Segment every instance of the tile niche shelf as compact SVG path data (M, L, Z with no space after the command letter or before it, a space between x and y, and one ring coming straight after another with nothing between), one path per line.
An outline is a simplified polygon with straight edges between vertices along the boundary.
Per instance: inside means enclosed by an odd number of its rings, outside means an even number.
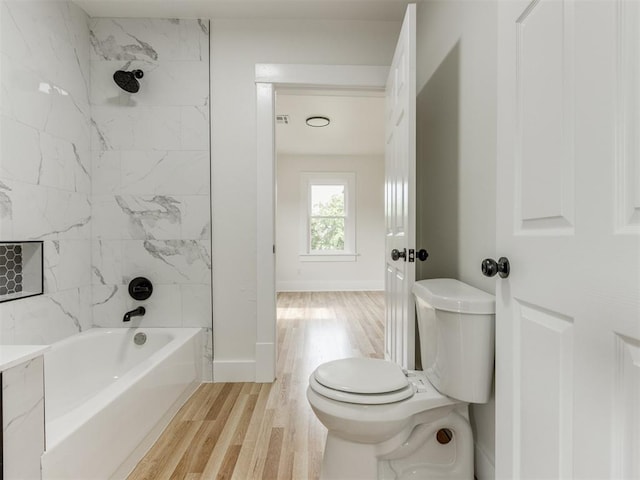
M0 303L43 294L43 241L2 241L0 245Z

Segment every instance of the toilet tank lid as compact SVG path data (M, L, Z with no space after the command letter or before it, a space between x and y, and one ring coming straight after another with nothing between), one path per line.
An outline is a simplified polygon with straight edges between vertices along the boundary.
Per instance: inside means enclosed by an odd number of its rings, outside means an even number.
M435 309L459 313L476 314L495 314L495 296L455 279L429 279L415 282L413 288L413 292L416 298L420 298L430 305Z

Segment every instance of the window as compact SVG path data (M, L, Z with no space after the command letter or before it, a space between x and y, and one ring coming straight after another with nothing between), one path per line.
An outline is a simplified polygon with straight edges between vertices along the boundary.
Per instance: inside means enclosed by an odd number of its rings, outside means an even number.
M302 224L304 230L301 235L301 253L303 261L355 261L355 173L340 173L302 173L302 180Z

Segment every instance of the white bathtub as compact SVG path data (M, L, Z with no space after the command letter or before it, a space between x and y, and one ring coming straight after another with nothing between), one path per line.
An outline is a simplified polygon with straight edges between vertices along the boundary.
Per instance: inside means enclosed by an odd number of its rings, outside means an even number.
M42 461L42 479L95 479L124 478L141 458L180 407L201 382L201 328L119 328L115 329L93 329L56 343L45 355L45 402L46 446ZM134 344L134 334L144 332L147 336L146 344L139 346Z

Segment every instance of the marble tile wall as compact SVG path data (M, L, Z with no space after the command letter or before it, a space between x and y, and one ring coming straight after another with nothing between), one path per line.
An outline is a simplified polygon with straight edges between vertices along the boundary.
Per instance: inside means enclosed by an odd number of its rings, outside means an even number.
M211 379L211 253L209 121L209 23L197 20L126 19L100 18L90 20L91 58L91 84L90 95L92 114L91 144L92 168L93 240L92 244L93 322L96 326L121 326L123 313L142 303L147 309L146 316L132 318L132 325L157 326L194 326L207 328L206 378ZM113 72L120 70L142 69L144 73L139 93L129 94L120 89L112 80ZM136 302L128 296L127 283L136 276L146 276L154 283L154 294L146 302Z
M0 241L44 240L44 296L0 304L0 343L51 343L93 326L121 326L122 314L135 304L125 291L129 280L138 275L148 276L155 284L154 296L146 303L148 315L132 323L150 326L199 326L207 329L205 364L211 366L211 253L209 132L209 22L193 20L91 19L71 2L0 0ZM112 80L114 70L144 69L141 91L135 95L124 94Z
M90 100L89 93L90 71L90 38L87 15L71 2L1 0L0 8L0 241L44 240L44 295L0 304L0 343L52 343L91 326L91 209Z

